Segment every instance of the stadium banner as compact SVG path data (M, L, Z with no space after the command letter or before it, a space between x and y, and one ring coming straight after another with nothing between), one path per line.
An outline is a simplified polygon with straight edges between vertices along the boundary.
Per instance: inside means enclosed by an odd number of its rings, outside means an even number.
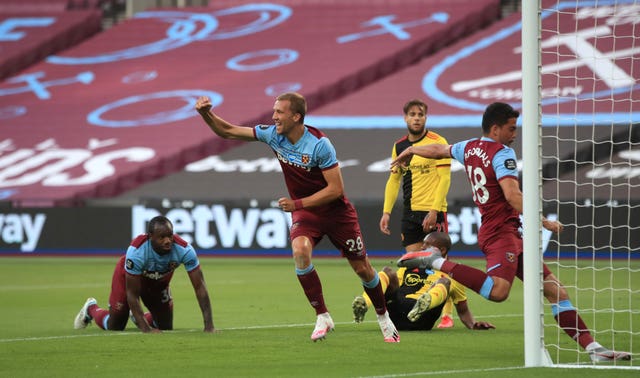
M0 205L0 255L118 255L124 253L132 238L145 231L148 220L157 215L164 215L173 221L175 232L193 245L201 256L290 256L289 227L291 223L290 214L282 211L271 202L254 200L217 203L195 203L191 201L178 201L160 200L147 202L131 206L109 207L35 208L13 208ZM543 231L543 246L551 253L563 255L565 246L573 248L567 254L572 256L576 246L594 245L596 247L579 251L587 258L599 257L614 258L640 258L639 254L630 252L640 250L640 235L633 233L629 222L640 220L640 208L637 203L629 207L616 203L593 203L586 201L580 205L564 204L560 206L572 207L570 212L562 209L561 214L572 214L573 219L559 219L566 227L559 239L548 231ZM391 217L392 236L383 235L379 230L381 206L377 201L355 201L367 250L372 257L401 256L399 204ZM460 204L449 204L448 216L449 233L453 243L452 256L465 257L481 257L477 243L477 232L482 218L473 203ZM315 249L314 256L340 256L326 238ZM556 219L552 210L544 212L547 218Z

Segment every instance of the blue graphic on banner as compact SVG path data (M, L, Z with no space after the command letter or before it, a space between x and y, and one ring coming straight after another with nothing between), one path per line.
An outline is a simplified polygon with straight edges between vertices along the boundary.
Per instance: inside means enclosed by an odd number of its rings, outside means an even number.
M81 57L74 57L52 56L46 59L47 63L65 65L94 64L115 62L126 59L132 59L157 54L182 47L196 41L216 39L226 39L239 37L260 32L273 27L283 22L291 16L291 9L287 7L273 4L251 4L231 8L209 14L169 11L142 12L135 15L135 18L150 19L157 19L170 24L166 32L166 38L147 44L95 56ZM218 18L241 13L256 13L258 19L230 30L217 30L219 25Z
M150 81L155 79L158 77L158 73L155 71L141 71L135 72L127 75L121 79L122 83L127 84L138 83Z
M0 22L0 41L18 41L24 38L27 33L22 31L15 31L20 28L46 27L51 25L57 20L52 17L17 17L15 18L9 18Z
M7 107L0 108L0 120L5 119L15 118L25 114L27 113L26 107L22 106L5 106Z
M233 7L212 13L213 16L220 17L245 13L250 14L255 13L257 17L256 20L245 25L238 26L230 30L219 30L207 37L207 39L230 39L257 33L279 25L288 19L292 14L292 10L288 7L282 5L265 3L266 4L250 4Z
M266 3L241 5L206 13L197 13L178 11L149 11L136 14L135 19L156 20L167 24L166 34L156 41L120 50L85 57L51 56L45 60L51 64L70 65L111 63L126 59L135 59L176 49L198 41L232 39L259 33L282 24L292 16L292 9L284 5ZM91 124L104 127L128 127L156 125L197 116L192 108L197 94L209 95L215 105L221 103L223 96L217 93L197 89L159 92L125 98L100 107L86 116ZM521 24L517 23L457 51L429 69L422 78L422 91L434 100L474 113L466 115L429 115L429 124L435 128L460 127L477 127L480 123L480 116L486 104L448 94L438 87L438 81L447 71L462 60L521 31ZM411 39L410 29L434 23L448 23L449 13L436 12L428 16L406 22L397 22L397 15L379 15L359 24L361 31L337 37L336 43L349 43L368 38L391 36L399 40ZM46 72L39 71L13 77L5 82L17 86L0 89L0 97L23 93L32 93L40 100L52 99L51 87L60 85L89 84L96 80L92 71L83 71L72 77L45 80ZM285 47L278 49L269 49L245 52L228 60L225 67L235 71L262 71L294 63L300 56L298 51ZM307 116L309 124L328 129L352 128L359 129L402 129L406 127L401 116L365 115L338 116ZM640 117L640 113L609 113L562 115L543 115L542 126L590 126L594 124L635 123ZM176 105L176 109L126 120L108 119L107 113L123 106L133 105L138 102L173 97L185 103ZM20 28L47 26L55 22L55 18L42 17L8 19L0 23L0 40L17 40L25 36ZM604 98L618 94L640 90L640 83L589 93L581 93L561 99L543 99L542 105L587 98ZM265 88L265 95L274 96L285 91L298 91L303 87L300 82L272 84ZM120 80L126 84L154 80L158 74L155 70L130 73ZM23 106L0 107L0 119L14 118L26 114L27 108ZM634 4L631 0L605 1L580 1L580 7ZM561 2L556 5L557 9L576 6L576 2ZM225 17L238 16L225 28ZM619 20L615 22L634 22L631 18ZM543 12L542 19L547 18L550 12Z
M444 24L448 21L449 15L444 12L437 12L428 17L408 22L394 24L392 21L397 17L394 15L386 15L375 17L368 21L362 23L363 28L371 26L375 27L379 26L379 28L367 31L341 36L337 38L337 42L341 44L355 41L360 39L387 34L390 34L399 40L408 40L412 35L405 30L406 29L436 22Z
M486 108L486 103L480 103L454 97L445 93L438 86L438 80L447 70L462 60L507 38L521 30L523 24L519 22L471 45L464 47L457 52L448 56L429 70L424 76L422 82L422 90L432 98L438 101L457 108L481 112ZM566 119L570 116L575 121L562 121L570 124L555 123L553 119L543 117L543 126L591 126L600 122L607 124L616 123L623 124L637 121L640 117L640 113L610 113L606 114L590 114L583 118L578 115L569 116L560 114L555 117ZM582 93L576 97L580 99L607 98L620 93L628 93L639 89L639 85L627 85L591 93ZM583 8L599 6L603 8L608 5L634 4L634 0L605 0L601 1L579 1L579 7ZM553 104L577 100L569 96L564 99L555 98L543 100L542 105ZM561 2L554 7L555 11L567 8L575 9L577 5L575 2ZM541 21L553 14L551 10L541 12ZM632 79L625 81L618 79L618 83L633 83ZM433 123L433 117L429 116L429 121L434 127L441 126ZM618 68L612 64L606 66L613 71ZM521 103L513 103L514 108L521 108ZM633 18L622 20L625 22L636 22ZM552 43L558 43L554 39ZM603 64L607 62L599 62Z
M42 81L38 80L45 77L45 73L41 71L31 73L17 76L6 81L9 83L26 83L26 85L22 87L4 89L0 89L0 96L5 96L22 93L33 92L40 100L46 100L51 98L51 94L47 89L48 87L81 83L86 85L91 83L94 79L94 74L90 71L82 72L73 77L47 81Z
M145 95L131 96L103 106L90 113L86 120L93 125L107 127L126 127L156 125L183 120L194 116L194 109L198 97L203 96L209 96L213 107L220 105L223 101L223 96L215 92L200 90L174 90L176 91L158 92ZM155 114L147 115L140 119L132 120L119 120L117 121L104 119L103 115L110 111L123 106L132 105L140 102L159 99L173 98L175 97L181 99L185 104L180 108L173 110L163 110Z
M4 190L0 190L0 200L4 200L9 198L18 192L17 190L13 189L2 189Z
M227 68L237 71L259 71L274 68L292 63L298 59L299 55L298 51L287 49L271 49L265 50L245 53L230 59L226 64ZM251 64L245 63L244 65L242 62L254 59L258 60L259 58L273 56L276 58L266 62Z

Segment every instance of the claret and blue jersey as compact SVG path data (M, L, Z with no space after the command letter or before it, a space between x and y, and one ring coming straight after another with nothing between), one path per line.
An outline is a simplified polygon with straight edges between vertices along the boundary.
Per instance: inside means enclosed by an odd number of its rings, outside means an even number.
M300 140L293 144L284 136L277 133L275 125L257 125L254 129L254 134L257 140L266 143L274 152L279 161L283 171L287 188L292 199L299 199L311 195L328 185L322 174L323 170L332 168L338 165L335 148L325 134L313 127L305 125L305 131Z
M498 235L504 227L515 228L521 227L519 213L512 207L506 199L499 182L504 179L518 179L518 174L515 151L509 147L486 137L481 138L459 142L451 146L451 156L463 165L472 189L473 198L482 216L481 226L479 233L483 239L492 235Z
M155 252L152 247L148 235L144 234L134 238L126 253L125 268L127 273L135 275L141 275L146 278L158 281L163 279L170 278L172 274L180 265L184 265L188 273L199 266L199 261L196 253L193 247L178 235L174 234L174 242L170 252L165 255L161 255Z
M497 180L501 180L504 176L513 176L518 177L517 167L514 165L516 161L516 155L513 149L505 145L501 145L502 148L497 151L493 157L492 164ZM478 141L476 138L459 142L451 146L451 156L458 161L464 166L465 164L465 152L468 143L472 141ZM479 141L492 143L497 143L492 138L482 137Z

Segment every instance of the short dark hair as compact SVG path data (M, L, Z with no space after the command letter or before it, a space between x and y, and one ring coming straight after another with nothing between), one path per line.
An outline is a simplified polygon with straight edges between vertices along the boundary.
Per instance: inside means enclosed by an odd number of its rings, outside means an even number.
M155 230L156 226L162 224L162 225L166 225L172 228L173 226L171 222L167 217L160 215L155 217L150 220L147 226L147 232L148 234L152 234Z
M290 102L290 110L295 114L297 113L301 115L300 123L304 123L304 119L307 111L307 107L306 100L301 94L294 92L288 92L280 95L275 100L281 101L285 100Z
M413 99L409 101L403 106L403 111L405 115L408 113L410 108L414 106L418 106L424 109L425 114L427 114L428 110L428 106L426 103L419 99Z
M432 240L431 245L438 248L442 252L448 253L452 247L452 243L448 233L444 232L435 231L428 234L425 238L425 240L428 238Z
M482 129L484 134L488 134L492 126L495 125L501 126L507 124L510 118L518 118L520 114L518 111L514 110L512 106L508 104L499 102L495 102L486 107L482 119Z

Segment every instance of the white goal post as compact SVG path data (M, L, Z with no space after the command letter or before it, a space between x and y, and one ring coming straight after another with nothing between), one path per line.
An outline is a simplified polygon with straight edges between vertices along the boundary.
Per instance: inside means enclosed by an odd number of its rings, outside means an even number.
M524 306L525 366L614 368L640 370L640 0L522 0L522 142L523 168ZM608 348L630 352L633 360L596 364L591 362L587 353L568 337L553 320L549 305L542 294L542 257L567 289L571 300L596 340ZM545 245L540 220L542 215L555 217L566 226L564 232Z
M523 169L522 182L524 199L523 204L523 224L538 224L541 215L540 186L541 182L540 167L540 137L539 132L541 116L539 106L541 89L539 85L540 67L540 40L539 36L540 8L538 2L530 1L524 1L522 5L522 138ZM541 231L535 227L523 227L524 253L523 257L524 275L523 287L524 293L525 366L545 366L551 363L544 352L543 321L543 305L541 268ZM537 141L537 143L527 143L523 141Z

